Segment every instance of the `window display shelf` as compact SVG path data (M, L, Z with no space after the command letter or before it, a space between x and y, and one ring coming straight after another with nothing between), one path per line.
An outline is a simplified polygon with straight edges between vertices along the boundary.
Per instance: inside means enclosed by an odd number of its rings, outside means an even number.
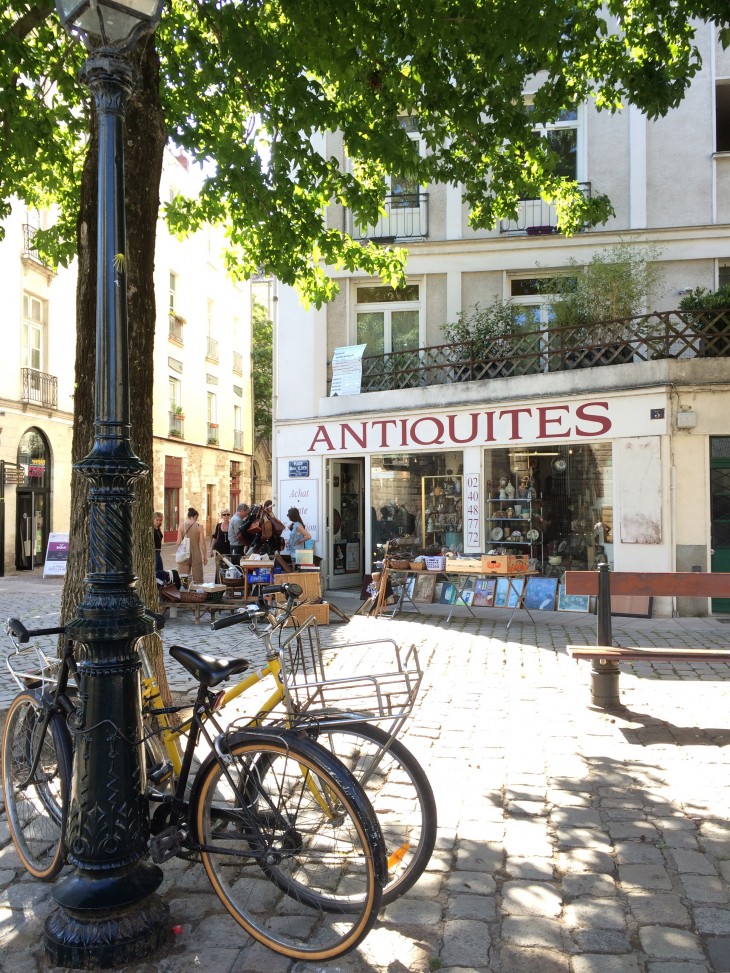
M463 483L463 476L448 474L437 476L424 476L421 480L421 513L422 543L424 547L436 546L456 551L463 550L463 509L462 505Z

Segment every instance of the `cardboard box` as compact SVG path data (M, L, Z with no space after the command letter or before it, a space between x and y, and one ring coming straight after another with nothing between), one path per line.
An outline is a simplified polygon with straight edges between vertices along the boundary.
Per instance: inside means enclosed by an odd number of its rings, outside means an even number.
M508 554L506 555L483 555L481 559L481 570L485 573L518 574L527 572L529 569L529 555L516 555Z
M310 616L314 616L318 625L329 625L329 604L325 602L317 604L303 604L298 606L293 610L292 614L300 625L304 623ZM290 626L294 623L290 620L285 623L285 627Z
M291 583L299 585L303 590L299 600L306 600L312 598L316 599L322 597L321 580L321 576L320 572L295 572L276 575L275 582L277 584ZM280 604L285 603L286 599L283 593L277 593L276 598L276 602Z
M445 569L447 573L467 573L465 574L480 573L483 571L481 558L451 558L446 560L446 565Z

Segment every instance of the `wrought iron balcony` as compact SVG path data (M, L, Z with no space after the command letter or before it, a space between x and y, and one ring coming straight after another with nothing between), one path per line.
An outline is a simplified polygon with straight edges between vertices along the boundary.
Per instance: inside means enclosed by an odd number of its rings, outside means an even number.
M522 200L519 204L517 218L513 220L505 219L500 222L500 233L508 235L524 234L529 235L549 235L557 232L557 215L555 207L538 198ZM581 191L586 198L591 198L591 182L578 183Z
M21 368L21 402L29 403L51 408L57 408L58 402L58 380L56 376L50 375L31 368Z
M38 251L35 245L35 236L39 228L30 224L23 224L23 256L41 262Z
M183 343L183 330L184 320L181 316L171 312L169 315L169 331L168 333L169 339L182 345Z
M184 416L176 411L170 411L169 415L168 434L170 437L184 439Z
M467 381L479 381L661 359L730 358L730 308L716 310L659 312L587 326L583 325L519 332L492 339L420 348L363 358L361 392L381 391L423 387Z
M352 236L358 240L387 240L424 238L428 236L428 193L397 193L386 195L384 203L384 212L375 224L370 226L356 225L353 219Z
M208 335L207 340L207 348L206 357L211 360L217 362L219 359L219 348L218 341Z

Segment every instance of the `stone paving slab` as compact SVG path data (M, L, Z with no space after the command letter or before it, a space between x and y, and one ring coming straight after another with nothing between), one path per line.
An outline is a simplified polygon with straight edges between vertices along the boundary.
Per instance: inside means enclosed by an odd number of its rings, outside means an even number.
M539 614L534 625L517 615L507 634L508 611L484 610L476 620L456 616L448 627L443 615L405 615L395 619L358 619L323 629L324 654L331 671L370 671L372 655L347 643L384 637L417 644L426 673L419 701L403 737L427 769L436 794L440 823L438 846L427 873L409 894L382 912L378 924L357 951L326 966L291 963L252 943L220 906L199 865L181 861L167 862L161 892L181 930L164 953L128 968L130 973L186 973L202 965L219 973L425 973L436 970L460 973L720 973L730 970L730 778L723 748L730 739L730 669L720 666L667 667L622 665L622 709L606 714L589 706L589 664L570 661L564 645L595 640L595 617L565 613ZM43 921L53 906L52 889L33 882L23 873L0 814L0 970L24 973L48 971L41 945ZM730 627L715 619L614 619L614 636L627 644L727 646ZM260 647L238 628L217 633L179 617L163 633L166 643L182 642L216 654L260 658ZM59 609L59 582L0 578L0 615L40 616ZM186 691L192 680L171 665L168 671L175 691ZM14 696L8 677L0 681L0 709Z

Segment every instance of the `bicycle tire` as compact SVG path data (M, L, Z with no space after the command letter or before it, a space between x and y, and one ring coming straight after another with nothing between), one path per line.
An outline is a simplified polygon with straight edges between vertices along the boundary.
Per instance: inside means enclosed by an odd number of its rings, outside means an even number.
M2 777L7 819L12 840L26 870L38 880L51 881L63 867L65 860L64 840L70 788L72 759L71 746L65 724L59 713L52 713L42 741L40 735L46 710L39 692L25 691L14 698L7 714L2 739ZM39 746L41 756L32 780L25 784Z
M258 730L239 733L229 741L227 766L211 754L202 766L194 782L190 805L191 831L197 841L208 879L228 912L256 941L289 958L316 961L336 958L352 950L371 929L380 906L386 867L381 834L373 811L357 783L334 757L313 741L286 732ZM328 818L317 800L324 792L335 815ZM308 785L308 778L319 783L317 792ZM255 768L266 767L264 780ZM214 848L224 837L228 845Z
M388 747L389 734L379 726L354 720L343 719L307 727L308 733L339 759L361 784L374 810L384 838L388 865L388 874L383 892L383 904L387 905L410 889L421 876L431 859L437 836L437 808L432 788L425 772L415 757L401 741L394 739ZM378 754L387 747L378 760Z

